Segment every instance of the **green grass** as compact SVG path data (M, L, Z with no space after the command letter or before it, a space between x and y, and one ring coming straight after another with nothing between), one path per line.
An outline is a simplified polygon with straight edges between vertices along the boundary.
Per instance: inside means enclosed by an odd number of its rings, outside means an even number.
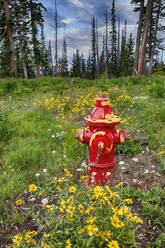
M81 160L79 158L77 143L74 138L75 129L79 127L83 127L83 118L84 114L79 115L75 114L74 122L68 118L71 106L68 102L65 106L65 113L67 121L63 122L56 114L56 111L50 110L50 111L43 106L32 104L46 97L55 96L70 96L76 99L80 95L86 95L94 88L98 92L114 87L125 89L128 95L130 95L134 102L133 107L129 109L127 105L118 104L116 110L122 117L127 119L127 123L119 126L134 137L134 141L127 143L126 156L135 156L142 152L142 146L147 143L148 147L155 152L155 156L160 162L159 169L160 173L165 173L165 154L158 155L158 153L165 150L165 98L163 82L163 77L153 76L155 77L134 77L114 79L108 81L104 80L90 81L89 80L64 78L40 78L39 80L9 79L0 79L0 92L1 96L0 115L0 153L1 157L0 168L0 206L1 212L6 213L8 223L22 223L23 221L17 210L9 214L5 202L6 199L15 201L27 188L29 184L36 183L39 185L44 185L48 178L62 175L64 166L69 168L75 176L75 182L77 179L75 169L80 167L81 162L86 158L86 147L80 144ZM147 218L148 223L152 228L155 224L159 230L159 235L153 238L152 243L150 247L159 247L163 248L165 238L162 232L165 228L163 223L165 213L164 204L164 191L158 187L151 187L151 191L139 190L135 190L128 187L124 189L123 196L132 197L141 203L143 208L143 216ZM120 94L113 91L109 93L109 97L113 99L117 98ZM144 156L139 161L140 165L144 165L146 161ZM92 109L86 109L85 113L90 113ZM40 173L39 177L34 176L36 173ZM47 173L43 173L43 169L47 169ZM4 221L1 217L0 223Z

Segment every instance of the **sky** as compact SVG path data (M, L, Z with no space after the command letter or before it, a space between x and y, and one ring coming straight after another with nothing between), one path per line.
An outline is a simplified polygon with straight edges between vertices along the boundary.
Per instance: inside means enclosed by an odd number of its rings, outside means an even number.
M109 26L110 24L110 15L112 4L112 0L57 0L58 22L59 27L58 32L58 56L62 57L61 56L62 52L63 36L65 35L66 40L67 44L67 53L69 62L71 62L72 56L76 49L79 49L80 53L83 52L85 58L87 58L90 50L91 42L91 30L90 28L91 16L95 16L97 17L99 37L99 47L101 50L102 44L102 36L105 31L105 11L107 8L109 15ZM136 33L138 17L138 14L133 11L134 6L130 4L131 0L115 0L116 14L116 19L120 18L121 26L121 30L124 26L125 20L127 21L127 29L128 35L131 31L135 40L136 37ZM43 13L45 21L44 28L46 39L47 41L50 40L52 41L52 49L54 54L55 39L54 18L55 0L37 0L40 2L47 8L47 11ZM109 30L110 32L110 25Z

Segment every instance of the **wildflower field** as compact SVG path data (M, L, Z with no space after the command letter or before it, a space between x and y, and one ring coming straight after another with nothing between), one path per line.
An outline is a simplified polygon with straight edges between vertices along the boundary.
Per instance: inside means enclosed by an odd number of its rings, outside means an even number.
M113 79L108 81L104 80L90 81L77 78L41 78L37 80L9 79L0 79L0 152L1 156L0 167L0 247L45 248L129 248L165 248L165 95L164 78L159 76L151 77L137 77ZM104 187L93 185L87 188L88 172L88 166L86 162L87 146L80 144L74 138L79 129L84 128L83 118L91 113L94 106L95 98L99 96L102 91L109 98L113 112L121 117L121 122L117 129L123 129L128 134L132 134L132 140L127 141L126 145L119 145L115 152L117 163L115 167L115 177Z

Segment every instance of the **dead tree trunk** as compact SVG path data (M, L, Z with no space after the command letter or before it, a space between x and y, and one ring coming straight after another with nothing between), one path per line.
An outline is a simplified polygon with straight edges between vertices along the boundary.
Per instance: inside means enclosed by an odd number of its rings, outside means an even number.
M139 21L137 33L136 44L135 56L133 70L133 75L136 75L138 71L138 64L139 56L140 44L142 29L143 20L144 4L144 0L141 0L140 7Z
M16 78L17 76L17 71L15 59L14 47L14 43L12 34L12 30L10 24L10 16L9 5L8 0L4 0L4 10L6 22L7 31L7 35L9 43L10 55L10 69L12 73L13 73Z
M155 48L156 44L156 40L158 27L159 18L160 14L161 4L161 0L159 0L159 3L157 12L156 21L154 33L154 39L153 44L151 50L151 55L149 63L148 75L149 74L151 75L153 72L152 68L154 55Z
M144 28L142 42L140 53L138 65L138 74L140 75L144 74L144 63L146 52L146 46L147 38L149 27L151 16L152 10L152 6L153 0L148 0L146 10L146 18L144 24Z
M52 53L51 40L49 40L48 54L49 58L49 63L51 68L51 72L52 76L54 76L54 72L53 61Z

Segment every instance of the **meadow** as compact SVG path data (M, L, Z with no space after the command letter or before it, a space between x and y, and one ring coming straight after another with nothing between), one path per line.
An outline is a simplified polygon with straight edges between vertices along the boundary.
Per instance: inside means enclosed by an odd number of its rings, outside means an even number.
M155 76L130 77L107 80L102 79L93 81L76 78L58 78L44 77L37 80L33 79L26 80L22 79L0 79L0 153L1 157L0 168L0 247L6 247L69 248L73 247L78 248L120 248L132 247L143 248L165 248L165 88L163 76L153 75ZM103 91L110 101L114 113L120 116L122 120L118 129L123 129L127 133L132 135L132 139L124 145L119 145L115 153L117 163L113 180L103 187L97 186L85 187L85 181L88 177L88 166L86 162L87 147L77 142L74 137L78 130L85 127L82 119L91 113L96 98Z

